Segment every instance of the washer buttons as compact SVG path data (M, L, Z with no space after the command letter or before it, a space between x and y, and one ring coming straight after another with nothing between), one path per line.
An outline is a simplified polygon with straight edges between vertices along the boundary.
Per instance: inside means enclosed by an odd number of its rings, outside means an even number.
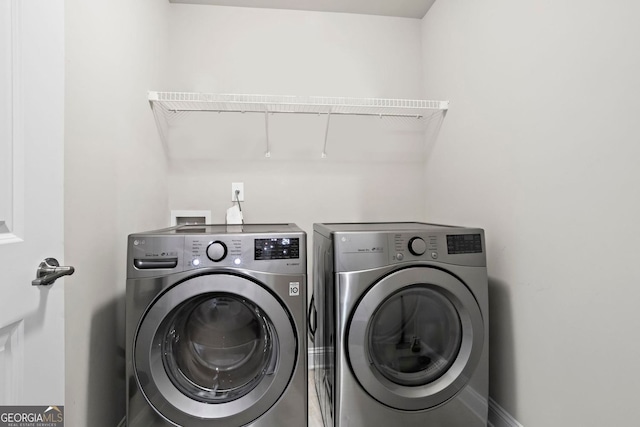
M437 259L438 257L438 253L436 252L431 252L431 258L433 259Z

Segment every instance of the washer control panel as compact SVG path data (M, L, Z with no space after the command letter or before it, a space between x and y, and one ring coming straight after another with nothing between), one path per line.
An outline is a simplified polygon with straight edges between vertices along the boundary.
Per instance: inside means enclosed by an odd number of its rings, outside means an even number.
M284 238L272 237L274 238L259 239L255 239L255 260L266 260L289 259L299 259L300 253L300 247L299 238L295 238L283 237Z
M282 264L286 266L299 266L304 263L301 259L301 238L288 236L258 237L237 235L215 236L185 236L184 268L189 269L207 267L244 267L258 270L269 269L268 262Z
M268 224L264 225L251 225L237 229L226 226L212 225L200 227L174 228L153 232L133 234L129 236L127 257L128 261L127 278L152 277L159 274L173 274L192 270L213 268L224 269L243 269L267 273L288 274L306 274L306 233L293 224Z
M239 265L246 261L245 247L247 243L239 236L194 236L185 236L185 257L184 255L185 268L204 267L206 266Z

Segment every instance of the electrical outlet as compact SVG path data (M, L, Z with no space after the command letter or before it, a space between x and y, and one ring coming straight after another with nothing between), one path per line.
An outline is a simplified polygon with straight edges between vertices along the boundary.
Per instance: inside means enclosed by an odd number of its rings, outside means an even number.
M244 183L240 182L241 183L232 183L231 190L232 191L231 196L231 200L235 202L236 201L244 201L245 194L244 191ZM238 195L236 197L236 191L239 191Z

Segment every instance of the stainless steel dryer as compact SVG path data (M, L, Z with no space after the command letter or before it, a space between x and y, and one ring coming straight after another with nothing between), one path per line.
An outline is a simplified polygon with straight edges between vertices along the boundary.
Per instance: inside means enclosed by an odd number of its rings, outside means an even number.
M127 414L128 426L240 427L307 426L306 275L306 234L295 225L247 225L241 226L207 225L203 226L181 226L156 231L130 235L128 241L126 305L126 341L128 399Z
M325 427L384 427L393 426L456 427L486 427L488 408L488 283L483 230L418 223L378 223L374 224L314 224L314 297L311 317L316 320L314 327L315 383Z

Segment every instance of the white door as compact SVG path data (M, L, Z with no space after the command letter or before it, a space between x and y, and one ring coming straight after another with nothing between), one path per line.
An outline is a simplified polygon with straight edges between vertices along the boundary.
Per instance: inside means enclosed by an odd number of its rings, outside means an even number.
M56 258L63 265L63 179L64 93L64 0L0 0L0 416L0 426L6 426L8 406L45 405L46 420L60 420L64 402L64 280L60 279L51 286L32 286L39 263L49 257Z

